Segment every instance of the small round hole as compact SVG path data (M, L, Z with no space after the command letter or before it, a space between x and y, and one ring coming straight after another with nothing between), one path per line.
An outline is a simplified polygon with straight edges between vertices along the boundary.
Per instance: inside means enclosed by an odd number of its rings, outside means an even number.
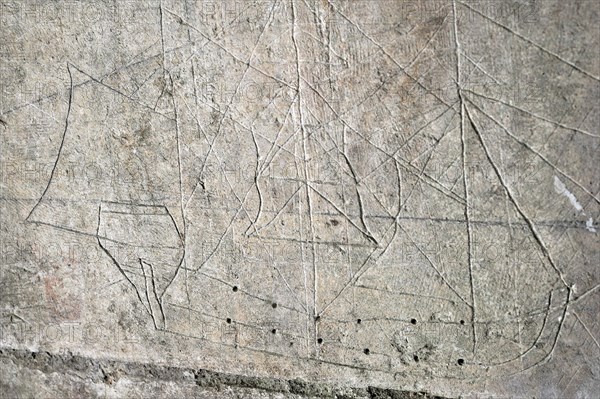
M238 291L238 287L237 286L233 286L232 288L233 292L237 292Z
M359 318L358 320L357 318L357 324L361 324L362 322L363 321Z
M415 362L419 362L419 358L418 355L414 355L413 358Z
M365 348L363 352L365 353L363 354L369 355L370 353L370 352L369 348Z
M460 324L463 325L465 324L465 321L464 320L460 320Z
M322 316L318 315L315 317L315 321L320 321L321 317Z
M226 321L229 325L230 324L232 323L232 319L231 318L227 318Z
M413 318L410 320L411 324L415 325L417 324L417 320Z
M318 338L317 340L318 344L322 344L323 343L323 339L322 338Z
M277 332L277 328L276 330L275 328L271 330L272 334L276 334Z
M457 363L461 366L464 365L464 359L458 359Z
M276 309L278 305L276 304L278 303L272 303L272 308L275 309Z

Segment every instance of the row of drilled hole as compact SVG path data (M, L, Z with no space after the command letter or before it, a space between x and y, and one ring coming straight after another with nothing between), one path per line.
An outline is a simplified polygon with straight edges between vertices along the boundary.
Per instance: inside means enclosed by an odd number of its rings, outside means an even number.
M413 318L409 321L414 325L417 324L417 320ZM232 290L234 291L232 292L236 292L239 290L237 286L233 286ZM278 307L277 303L272 303L272 306L274 309ZM360 324L362 323L362 319L358 318L360 319L357 319L357 323ZM466 324L464 320L460 320L460 324L462 325ZM320 318L320 316L316 316L316 317L317 322Z
M458 359L457 364L462 366L464 363L464 359ZM369 348L365 348L363 352L367 355L371 354ZM412 318L410 321L411 324L416 325L417 323L416 319ZM415 354L413 358L415 362L419 362L419 357ZM232 323L232 319L227 317L226 321L229 325ZM324 342L322 338L317 339L318 344L322 344ZM233 286L232 290L235 292L239 290L237 286ZM277 303L272 303L272 308L274 309L278 307ZM274 334L277 334L277 329L275 328L270 331ZM357 319L357 324L361 324L363 319ZM460 320L460 324L463 325L465 324L465 320ZM316 319L317 321L321 318L317 315ZM290 343L291 346L294 343Z

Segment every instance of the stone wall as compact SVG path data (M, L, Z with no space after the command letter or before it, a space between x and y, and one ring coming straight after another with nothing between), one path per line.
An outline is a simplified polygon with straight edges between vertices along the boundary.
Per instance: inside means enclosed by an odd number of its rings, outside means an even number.
M0 329L1 389L4 397L420 397L593 397L600 389L599 301L600 133L600 58L599 5L596 1L520 0L184 0L26 0L0 2L1 260Z

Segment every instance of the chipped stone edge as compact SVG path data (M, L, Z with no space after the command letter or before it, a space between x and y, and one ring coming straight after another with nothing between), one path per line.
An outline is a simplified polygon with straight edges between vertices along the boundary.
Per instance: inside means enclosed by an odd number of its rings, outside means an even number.
M123 377L138 381L160 381L180 383L192 383L202 388L218 390L229 387L233 388L254 389L267 392L300 395L311 397L347 399L410 399L414 398L435 399L448 399L423 392L406 391L370 386L365 388L336 386L331 384L310 382L300 379L285 379L239 375L200 369L194 369L146 363L91 358L73 354L69 352L62 354L38 351L0 347L0 359L8 359L24 367L47 373L75 374L94 383L112 384Z

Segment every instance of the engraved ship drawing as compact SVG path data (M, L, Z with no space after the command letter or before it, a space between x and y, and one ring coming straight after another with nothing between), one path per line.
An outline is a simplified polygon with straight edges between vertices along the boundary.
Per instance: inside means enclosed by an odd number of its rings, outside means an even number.
M466 376L484 369L505 375L535 367L552 357L573 294L526 205L547 188L534 186L530 192L517 192L505 171L523 166L500 163L525 147L548 170L577 186L578 182L533 149L498 117L478 89L494 80L477 65L470 65L461 44L455 7L442 8L435 29L424 32L428 40L401 64L389 50L364 32L355 21L335 9L348 24L341 37L355 40L369 56L349 48L354 65L312 36L327 40L317 26L299 23L311 12L293 1L288 5L277 3L266 16L263 30L255 33L256 46L244 51L229 48L228 42L173 11L163 10L165 28L178 27L151 58L134 68L149 68L158 84L152 88L110 75L96 79L71 64L70 106L56 164L46 189L26 220L95 237L99 246L130 284L157 328L255 350L272 351L290 357L288 342L274 344L265 337L280 334L282 328L271 328L273 308L291 314L284 324L301 357L352 366L363 353L386 372L396 372L406 361L459 362ZM253 339L240 343L239 330L230 338L199 331L194 327L166 327L167 315L197 318L199 325L217 317L239 329L248 328ZM188 288L188 284L235 292L257 313L243 313L235 303ZM218 102L213 93L200 92L198 80L208 77L236 82ZM261 86L276 85L275 96L249 103L242 90L248 81ZM448 46L452 65L422 57L428 46ZM83 178L69 175L69 164L85 164L92 154L97 172ZM270 28L280 10L289 24L288 40L274 40L281 35ZM431 82L416 75L428 66L439 74L441 82ZM359 85L365 74L381 83L373 88ZM531 298L522 295L534 284L543 293ZM527 251L511 252L516 242L528 242ZM339 331L349 324L358 325L350 337ZM301 56L310 49L317 59L313 64ZM527 116L556 127L558 123L535 115ZM505 347L510 355L498 359L497 347ZM175 279L185 271L185 290ZM558 124L558 128L579 133L583 130ZM358 87L355 93L342 93L345 86ZM91 132L87 126L106 126L103 131ZM413 108L429 110L415 118ZM515 329L526 331L525 343ZM533 46L531 51L544 53L545 49ZM330 346L321 345L328 333ZM510 104L499 104L519 114ZM525 324L515 327L515 316Z

